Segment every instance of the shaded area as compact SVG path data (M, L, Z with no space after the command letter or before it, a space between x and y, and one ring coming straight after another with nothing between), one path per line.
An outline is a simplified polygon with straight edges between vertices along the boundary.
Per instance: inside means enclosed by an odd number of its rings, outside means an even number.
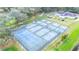
M79 44L77 44L73 49L72 51L78 51L79 49Z

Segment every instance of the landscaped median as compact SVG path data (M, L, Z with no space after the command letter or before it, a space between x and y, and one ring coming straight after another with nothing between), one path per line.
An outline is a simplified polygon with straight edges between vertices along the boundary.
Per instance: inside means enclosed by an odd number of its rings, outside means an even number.
M1 50L4 51L19 51L23 50L18 43L14 40L11 40L4 46L3 47Z

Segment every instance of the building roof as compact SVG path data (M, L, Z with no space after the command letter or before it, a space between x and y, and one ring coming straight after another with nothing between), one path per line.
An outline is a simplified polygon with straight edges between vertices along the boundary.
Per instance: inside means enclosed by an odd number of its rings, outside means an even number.
M73 17L78 17L79 15L75 13L67 12L63 12L61 13L57 13L55 14L63 18L66 17L75 18Z

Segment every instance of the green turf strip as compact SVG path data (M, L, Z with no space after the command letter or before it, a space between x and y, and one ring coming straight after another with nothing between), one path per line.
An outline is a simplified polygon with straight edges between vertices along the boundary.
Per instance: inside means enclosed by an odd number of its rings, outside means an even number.
M68 51L72 49L75 44L77 44L78 41L79 43L79 24L76 24L75 27L72 28L74 28L71 32L71 33L64 41L62 45L61 45L57 48L54 49L57 51L59 50L64 51Z

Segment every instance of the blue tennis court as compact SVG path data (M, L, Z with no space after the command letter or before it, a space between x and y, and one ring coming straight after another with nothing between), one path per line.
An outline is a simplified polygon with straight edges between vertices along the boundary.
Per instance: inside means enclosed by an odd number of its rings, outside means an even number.
M15 31L12 32L12 34L16 39L16 40L20 42L20 43L26 50L31 51L38 51L45 47L47 45L52 41L56 39L55 38L59 36L61 34L66 30L67 30L67 27L65 26L63 26L57 23L48 21L49 20L42 20L32 23L28 24L25 26L20 27L20 28Z

